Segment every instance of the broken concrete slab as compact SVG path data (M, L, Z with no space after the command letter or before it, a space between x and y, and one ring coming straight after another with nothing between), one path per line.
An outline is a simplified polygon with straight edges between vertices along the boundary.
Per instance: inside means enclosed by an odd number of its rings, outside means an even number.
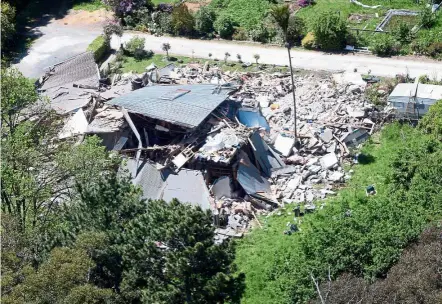
M286 136L282 134L278 134L274 144L274 148L284 156L286 157L290 156L293 147L295 143L295 139L291 137Z
M320 162L323 169L329 169L333 167L338 164L338 160L335 153L331 153L327 154L320 159Z

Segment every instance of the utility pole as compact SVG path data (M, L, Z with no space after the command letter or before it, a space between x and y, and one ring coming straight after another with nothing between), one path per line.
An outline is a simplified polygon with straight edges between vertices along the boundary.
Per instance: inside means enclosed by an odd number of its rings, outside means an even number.
M286 45L288 51L289 63L290 67L290 71L292 86L293 101L294 109L294 125L295 141L299 140L298 139L297 128L297 114L296 105L295 86L293 72L291 57L290 48L291 47L289 42L287 42Z

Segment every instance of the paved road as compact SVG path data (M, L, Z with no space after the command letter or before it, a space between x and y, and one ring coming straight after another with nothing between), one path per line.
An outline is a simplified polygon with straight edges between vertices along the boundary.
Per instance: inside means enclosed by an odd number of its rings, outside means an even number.
M311 70L341 71L346 70L353 71L356 67L360 73L367 73L369 69L373 75L389 77L393 77L397 74L403 74L408 71L411 77L416 77L425 74L430 76L437 75L439 79L442 79L442 62L424 59L381 58L373 56L348 54L344 55L329 54L311 51L292 50L293 65L297 68ZM259 54L260 58L259 62L269 64L288 65L288 58L286 49L275 47L270 47L257 44L235 44L231 42L217 41L189 40L189 39L170 37L156 37L149 34L136 34L146 38L146 49L150 49L157 53L164 53L161 49L161 44L165 42L170 43L171 47L170 53L178 55L192 56L192 52L195 57L208 58L208 54L212 52L213 58L223 59L226 51L231 54L230 60L235 62L238 52L242 57L242 61L247 61L254 62L253 54ZM112 47L117 48L120 43L128 41L135 34L126 32L122 38L114 38L112 42Z
M16 65L21 72L26 76L32 78L38 78L43 75L46 68L85 51L87 47L102 31L101 25L94 24L92 25L66 25L58 20L52 20L49 24L39 27L33 30L41 32L42 36L35 40L25 57Z

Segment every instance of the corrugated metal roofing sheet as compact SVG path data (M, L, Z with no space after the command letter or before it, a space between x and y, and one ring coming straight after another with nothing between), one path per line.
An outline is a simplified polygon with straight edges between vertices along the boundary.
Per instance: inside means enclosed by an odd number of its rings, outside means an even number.
M141 114L152 118L166 121L189 128L197 127L202 121L226 99L230 90L224 88L220 90L218 85L201 84L199 85L184 85L162 86L151 86L140 89L114 99L108 102L108 104L120 106L126 108L129 112Z
M97 87L98 87L99 79L98 69L93 56L92 52L85 52L67 60L54 66L50 76L46 79L41 88L42 91L61 86L65 86L69 83L71 88L73 83Z

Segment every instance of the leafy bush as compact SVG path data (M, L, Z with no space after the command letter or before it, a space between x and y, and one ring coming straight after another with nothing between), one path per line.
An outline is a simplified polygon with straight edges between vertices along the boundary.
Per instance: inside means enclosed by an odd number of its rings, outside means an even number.
M411 33L411 28L405 23L403 22L399 24L399 25L393 32L393 36L402 44L406 44L410 43L413 38L412 31Z
M90 43L87 49L89 51L93 53L95 61L100 62L103 58L110 50L110 41L106 36L102 35L100 35Z
M103 0L104 4L108 6L115 14L118 17L122 17L131 13L131 12L145 4L147 2L144 0L123 0L125 1L117 0Z
M312 49L316 47L316 42L315 37L313 33L314 32L308 32L306 36L303 38L301 43L302 47L303 47L307 49Z
M154 15L154 17L155 25L157 25L159 29L158 30L159 33L173 33L172 23L172 19L171 14L170 14L166 12L159 12ZM151 31L153 28L151 25L150 27Z
M260 42L264 43L269 41L270 35L270 34L267 27L263 24L259 24L249 32L250 37L252 40L253 41Z
M13 7L8 3L2 0L1 5L1 46L3 47L12 37L12 36L15 32L15 8Z
M427 134L431 134L433 135L440 140L442 140L442 100L439 100L439 101L432 105L429 110L428 112L422 119L419 123L419 128L424 132Z
M303 19L295 15L291 15L289 19L287 30L287 42L288 42L292 45L299 44L302 38L303 34L305 30L305 24Z
M442 36L435 32L429 31L420 31L418 34L417 38L412 42L411 47L411 48L415 53L420 54L431 56L430 53L432 53L434 57L438 57L436 56L441 55L433 51L434 46L430 48L431 45L435 43L442 43Z
M426 52L429 56L431 56L435 58L442 58L442 42L434 42L429 46L427 47Z
M145 38L139 37L140 36L135 36L129 40L126 44L125 46L125 50L129 55L134 57L138 60L140 60L146 56L146 53L144 49L145 45Z
M225 14L220 14L214 23L214 27L222 39L223 38L227 39L231 38L234 32L234 25L235 25L232 19L229 15Z
M193 33L195 25L195 20L193 16L189 11L185 4L181 4L174 8L172 13L171 20L171 24L174 35L189 35Z
M433 27L436 22L436 14L432 13L431 8L425 8L420 12L419 17L420 15L420 22L419 22L422 27L425 28L429 29L429 28Z
M248 40L249 37L246 30L245 29L241 27L237 27L232 37L233 40L244 41Z
M442 267L442 261L439 254L442 250L442 243L439 238L442 232L440 226L426 229L417 243L410 246L403 252L400 259L396 265L392 267L385 278L377 280L371 284L362 278L349 274L342 275L337 280L330 282L324 282L320 288L322 295L327 294L327 303L363 303L364 299L370 299L370 303L441 303L442 299L442 290L438 287L442 285L442 277L438 274L438 270ZM321 300L318 298L311 303L320 304Z
M371 42L369 47L371 51L375 54L379 56L387 56L396 54L398 50L398 47L396 42L390 35L386 34L379 34L374 36Z
M207 6L202 6L195 15L195 28L199 33L203 35L211 33L214 29L213 24L216 18L216 16L213 10Z
M338 14L331 12L321 12L314 22L312 27L316 42L321 49L328 50L341 50L345 45L345 40L347 29L346 22Z
M118 20L110 20L104 25L103 30L103 32L109 41L114 34L117 36L121 37L123 34L123 29Z

